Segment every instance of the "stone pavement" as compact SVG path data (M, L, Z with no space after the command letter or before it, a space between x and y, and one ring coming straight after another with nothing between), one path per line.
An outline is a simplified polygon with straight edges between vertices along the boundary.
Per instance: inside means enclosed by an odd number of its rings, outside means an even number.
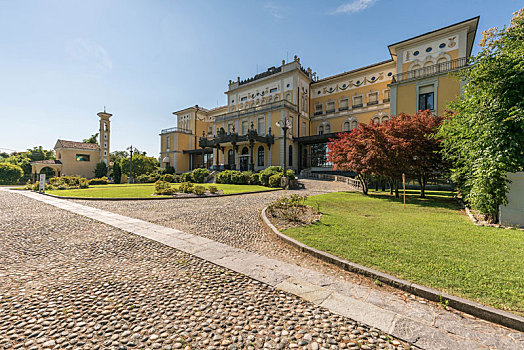
M282 349L286 348L317 349L407 349L411 346L373 328L337 314L289 293L168 246L21 195L0 190L0 349L164 349Z
M174 229L71 202L24 191L23 195L71 212L96 220L112 226L156 241L253 278L284 291L294 294L336 313L366 324L423 348L434 349L524 349L524 334L456 313L437 309L430 305L419 303L408 303L395 295L340 279L288 263L262 256L202 237L190 234Z

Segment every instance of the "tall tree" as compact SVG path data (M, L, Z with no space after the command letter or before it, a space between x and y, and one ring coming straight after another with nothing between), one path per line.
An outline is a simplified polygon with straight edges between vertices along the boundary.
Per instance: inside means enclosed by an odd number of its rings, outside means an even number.
M440 133L443 138L444 155L452 164L452 177L458 184L462 195L467 204L485 215L487 219L493 222L497 220L499 206L507 203L506 195L508 190L506 173L523 170L524 164L524 8L515 13L509 26L502 29L494 28L485 31L480 44L481 52L470 60L470 68L462 70L459 74L465 83L460 101L449 104L452 112L442 125Z
M114 183L119 184L121 181L122 173L121 169L120 164L119 162L115 162L113 165L113 179Z
M97 133L92 135L88 138L83 140L84 143L91 143L95 144L98 143L98 139L99 133Z
M132 173L133 177L135 178L140 175L150 173L157 169L159 165L159 163L157 159L153 157L149 157L142 154L133 154ZM123 173L128 174L130 166L130 158L122 158L120 162L120 166Z

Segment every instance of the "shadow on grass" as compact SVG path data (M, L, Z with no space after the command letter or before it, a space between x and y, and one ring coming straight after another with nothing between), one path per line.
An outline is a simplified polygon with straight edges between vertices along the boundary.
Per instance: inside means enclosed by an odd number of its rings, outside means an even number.
M445 191L447 192L431 191L426 191L426 198L419 198L419 191L410 190L406 190L406 204L419 206L423 207L442 208L453 210L460 210L460 206L456 199L453 196L453 192ZM376 198L398 203L403 203L403 194L400 190L400 197L396 198L388 192L370 192L369 193L370 198Z

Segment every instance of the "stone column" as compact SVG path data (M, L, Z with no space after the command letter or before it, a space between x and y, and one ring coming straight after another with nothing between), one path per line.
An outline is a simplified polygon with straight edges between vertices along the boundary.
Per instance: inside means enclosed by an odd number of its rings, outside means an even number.
M250 171L254 171L254 140L250 140L250 160L249 169Z

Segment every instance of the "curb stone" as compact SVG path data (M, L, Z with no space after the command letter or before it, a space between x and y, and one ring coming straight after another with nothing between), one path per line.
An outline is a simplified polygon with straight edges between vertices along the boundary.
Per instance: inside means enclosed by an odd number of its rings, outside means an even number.
M267 206L261 213L264 224L281 240L303 252L311 255L321 260L339 267L345 270L360 274L380 281L396 288L435 302L448 301L448 306L455 309L488 321L502 325L519 331L524 332L524 317L465 299L444 293L432 288L425 287L409 281L397 278L393 276L343 259L333 255L308 246L296 240L281 233L269 220L266 214Z

